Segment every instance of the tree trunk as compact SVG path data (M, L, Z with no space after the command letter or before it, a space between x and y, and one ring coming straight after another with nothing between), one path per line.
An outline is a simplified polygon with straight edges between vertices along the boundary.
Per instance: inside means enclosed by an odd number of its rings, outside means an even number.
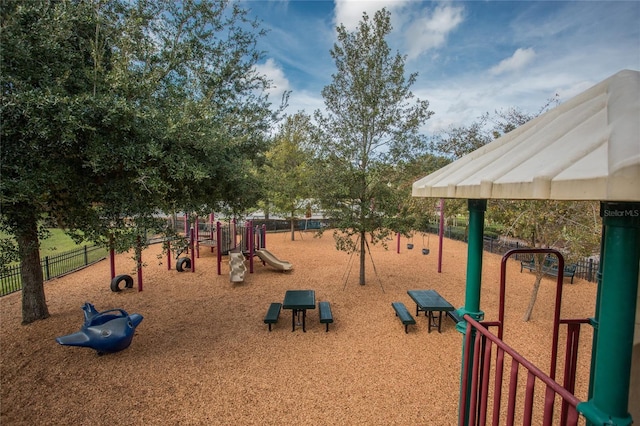
M366 240L365 242L366 235L365 231L361 231L360 236L360 262L359 285L365 285L365 260Z
M291 241L295 241L295 230L294 217L292 213L290 220L290 221Z
M536 275L536 279L533 287L529 304L525 313L523 317L523 322L528 322L531 318L534 307L537 297L538 292L542 278L543 274L544 273L540 272Z
M21 264L22 296L22 323L27 324L49 317L45 296L43 274L40 261L38 231L37 219L32 215L25 215L21 220L20 228L16 230L16 238L18 246Z

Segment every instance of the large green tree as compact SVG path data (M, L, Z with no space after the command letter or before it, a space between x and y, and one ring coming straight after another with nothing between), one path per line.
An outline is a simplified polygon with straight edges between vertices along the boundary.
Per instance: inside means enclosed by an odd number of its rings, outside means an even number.
M312 139L313 127L309 116L300 112L292 116L287 117L274 139L274 143L266 155L266 162L264 170L265 182L271 211L282 214L289 218L291 225L291 241L295 240L295 219L300 215L305 213L311 200L312 173L310 167L310 160L311 156L309 147Z
M155 224L154 215L159 210L170 211L178 206L195 208L238 197L243 185L236 184L243 171L266 147L265 133L274 117L264 91L270 83L254 69L260 57L254 45L261 32L237 4L219 0L185 1L95 1L35 0L27 2L3 2L0 83L2 88L1 159L0 201L2 206L0 226L16 238L22 269L23 323L48 317L39 258L39 222L45 218L93 240L102 241L113 235L132 243L136 238L123 238Z
M326 112L317 111L315 117L321 132L316 147L316 170L323 170L317 180L318 198L322 200L322 208L335 220L339 231L334 234L339 249L360 252L360 284L365 285L365 256L368 233L373 243L385 239L394 229L386 219L397 216L398 206L389 182L389 169L402 160L421 154L426 145L418 130L431 115L427 101L415 99L410 89L417 77L416 72L405 76L405 57L399 53L393 54L386 40L391 31L390 14L386 9L381 9L371 19L365 12L356 30L350 33L343 25L337 26L337 40L330 52L338 70L332 75L332 82L322 90Z

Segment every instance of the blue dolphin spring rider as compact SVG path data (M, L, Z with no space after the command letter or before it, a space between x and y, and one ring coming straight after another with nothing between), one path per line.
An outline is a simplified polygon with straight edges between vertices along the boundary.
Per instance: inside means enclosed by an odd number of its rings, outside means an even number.
M117 352L127 348L131 343L135 332L135 328L142 322L143 316L139 314L129 314L125 311L121 309L115 309L99 312L95 308L91 303L87 302L82 306L85 320L80 331L68 335L57 337L56 340L60 345L87 347L96 350L99 355Z

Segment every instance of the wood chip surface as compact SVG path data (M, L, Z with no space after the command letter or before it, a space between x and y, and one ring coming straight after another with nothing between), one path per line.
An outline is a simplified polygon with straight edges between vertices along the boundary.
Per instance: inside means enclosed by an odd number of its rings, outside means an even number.
M144 251L143 292L134 287L116 294L110 290L109 260L44 284L51 318L21 326L21 293L0 297L0 424L5 425L224 425L301 424L324 425L456 425L457 419L462 340L451 319L443 319L442 333L429 330L423 313L406 334L390 303L399 300L415 315L415 305L406 293L411 289L435 289L456 308L465 304L466 244L444 239L442 273L437 273L438 239L431 238L430 255L422 255L419 243L409 251L403 238L399 255L392 240L388 251L374 245L366 261L366 286L358 285L358 256L337 251L330 230L320 239L309 233L296 233L296 241L290 241L290 234L267 234L267 249L281 260L292 262L293 271L279 272L254 258L254 273L246 273L244 283L230 283L227 257L223 258L222 274L217 276L216 255L203 246L193 272L170 270L158 244ZM543 279L531 322L521 322L535 281L532 272L520 272L519 262L508 261L505 341L548 373L556 286L554 278ZM98 311L118 308L144 316L130 347L118 353L99 356L91 349L57 345L55 338L78 331L83 324L82 304L92 302ZM307 332L291 329L291 312L283 309L271 333L262 321L271 302L281 302L287 289L314 289L317 301L330 301L334 319L327 333L318 320L318 309L307 311ZM593 317L597 285L578 279L564 285L562 316L567 319ZM487 320L498 320L500 256L484 252L481 306ZM576 395L586 400L591 344L591 327L582 327ZM131 254L116 255L116 273L136 275Z

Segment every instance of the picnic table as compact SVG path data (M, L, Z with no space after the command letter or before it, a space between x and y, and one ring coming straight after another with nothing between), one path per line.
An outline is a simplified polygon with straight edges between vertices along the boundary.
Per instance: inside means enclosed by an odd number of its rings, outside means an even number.
M296 323L296 317L302 315L302 320L301 324L304 332L306 332L306 309L315 309L315 290L286 290L282 308L285 309L292 309L292 331L295 331Z
M416 304L416 316L419 316L419 311L424 311L426 316L428 317L428 332L430 333L432 328L437 328L439 333L441 332L442 312L454 311L454 307L447 301L435 290L410 290L406 292L413 299ZM434 316L434 312L438 312L438 316Z

